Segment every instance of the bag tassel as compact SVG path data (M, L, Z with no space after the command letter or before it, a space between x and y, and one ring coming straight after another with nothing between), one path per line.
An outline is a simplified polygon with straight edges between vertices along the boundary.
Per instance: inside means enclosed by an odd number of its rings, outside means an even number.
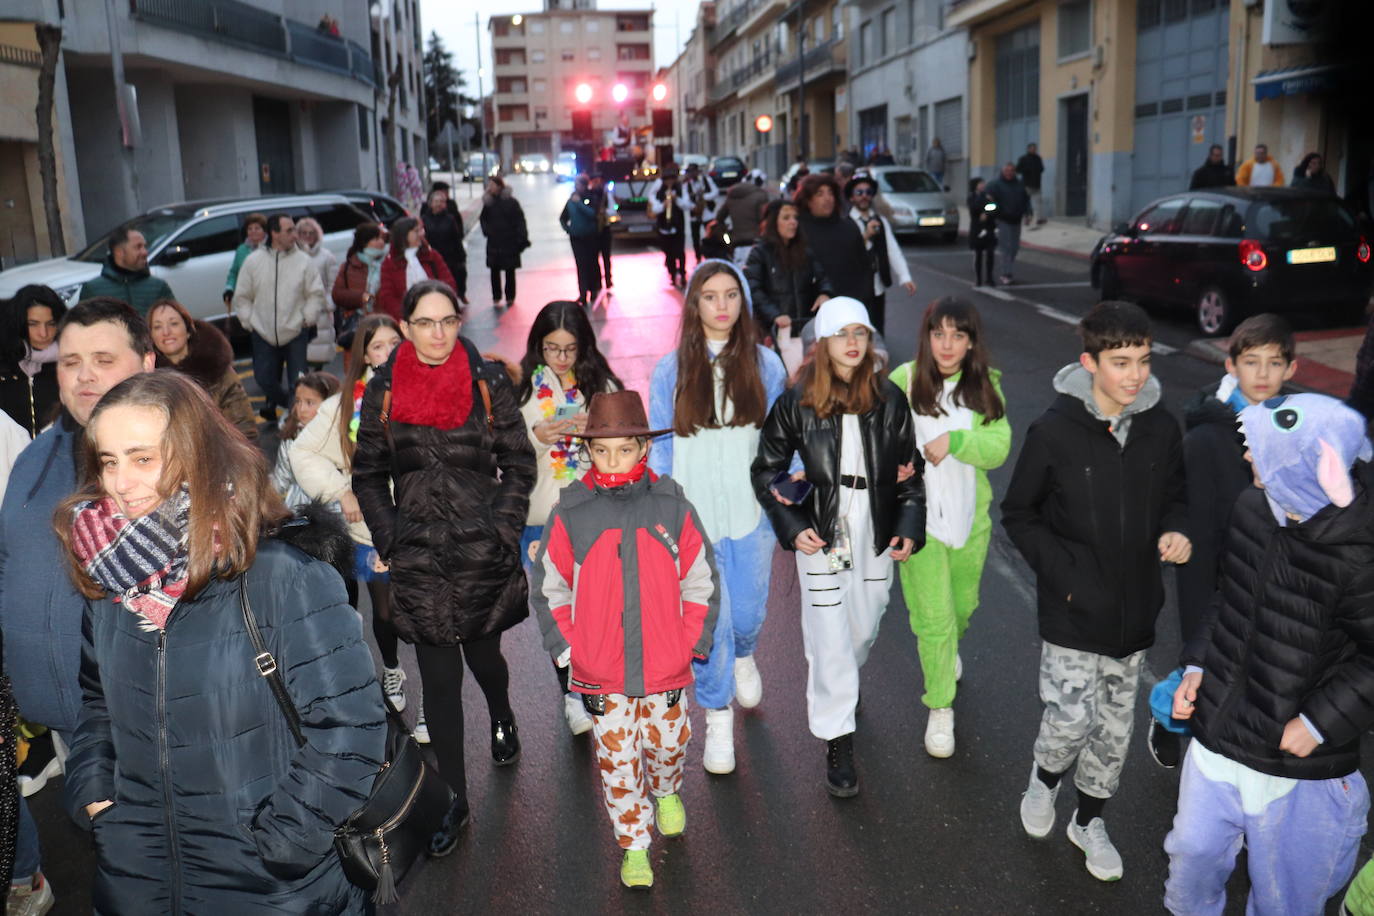
M389 854L389 849L379 830L378 836L381 852L381 862L378 871L378 881L376 889L371 899L375 904L382 905L394 903L399 899Z

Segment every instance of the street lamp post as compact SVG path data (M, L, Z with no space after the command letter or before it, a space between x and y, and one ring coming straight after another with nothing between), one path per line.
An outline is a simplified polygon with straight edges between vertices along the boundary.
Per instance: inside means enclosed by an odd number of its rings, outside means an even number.
M798 0L797 7L798 61L798 74L799 82L798 95L799 105L798 109L799 153L802 159L806 159L808 150L806 117L805 110L805 39L806 35L804 11L805 7L805 0Z
M474 23L476 32L477 52L478 101L479 109L479 114L482 130L482 137L479 145L484 154L487 148L488 132L488 125L486 107L483 88L483 79L484 71L481 61L481 47L480 14L474 13Z

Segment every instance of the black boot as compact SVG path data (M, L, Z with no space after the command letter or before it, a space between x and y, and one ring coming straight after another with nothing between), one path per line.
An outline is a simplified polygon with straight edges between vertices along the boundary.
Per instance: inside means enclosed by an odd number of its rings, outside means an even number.
M1181 757L1181 736L1162 726L1158 721L1151 717L1149 727L1147 744L1152 757L1160 766L1170 769L1178 767Z
M521 748L516 726L513 719L492 721L492 730L491 749L493 760L497 766L506 766L514 763L519 759Z
M843 798L856 796L859 791L857 774L853 760L853 737L852 733L827 741L827 789L832 796Z
M455 800L444 817L439 830L430 838L427 853L432 859L446 856L454 850L470 820L470 814L465 802Z

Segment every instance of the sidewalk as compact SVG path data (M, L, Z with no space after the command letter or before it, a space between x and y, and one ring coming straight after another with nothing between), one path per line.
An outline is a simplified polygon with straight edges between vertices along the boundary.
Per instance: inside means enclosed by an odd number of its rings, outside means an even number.
M1298 367L1292 382L1303 388L1341 398L1347 397L1354 380L1355 358L1365 336L1365 327L1352 327L1297 332L1295 336L1298 344L1297 357ZM1085 259L1089 257L1096 243L1104 233L1081 223L1052 220L1035 229L1023 229L1021 243L1023 248ZM1227 356L1227 339L1221 338L1198 338L1186 349L1189 354L1206 361L1223 364Z
M1344 399L1349 393L1354 381L1355 359L1365 335L1365 330L1360 328L1348 328L1299 332L1295 334L1297 341L1297 368L1293 380L1294 384L1302 388ZM1193 342L1186 351L1201 359L1220 364L1227 358L1227 342L1225 338L1203 338Z

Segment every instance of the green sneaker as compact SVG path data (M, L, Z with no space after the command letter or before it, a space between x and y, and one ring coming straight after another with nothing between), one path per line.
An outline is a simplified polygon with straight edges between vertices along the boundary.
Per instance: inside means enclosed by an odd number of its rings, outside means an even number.
M648 850L632 850L625 851L620 871L621 883L628 888L635 889L647 889L653 886L653 875Z
M656 797L656 822L659 834L666 838L680 837L684 832L686 824L686 818L685 809L680 795L675 793L665 796Z

